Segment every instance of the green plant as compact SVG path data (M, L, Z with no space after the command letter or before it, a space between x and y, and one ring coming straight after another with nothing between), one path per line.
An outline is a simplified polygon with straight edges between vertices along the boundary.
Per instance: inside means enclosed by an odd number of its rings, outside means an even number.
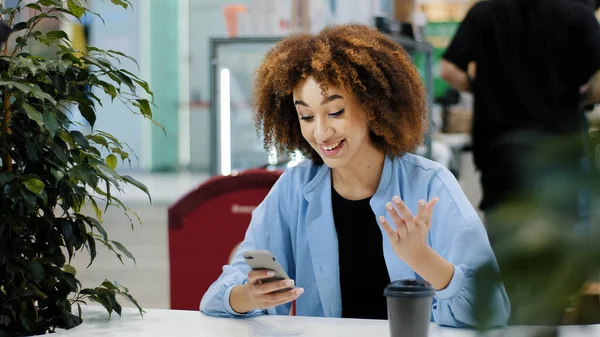
M486 305L490 289L499 281L503 281L511 301L512 313L510 324L554 327L564 324L567 311L577 303L587 282L597 282L600 271L600 220L595 213L598 205L600 186L599 158L594 158L591 152L587 157L589 162L582 161L581 152L582 136L577 134L573 138L564 136L558 137L539 136L518 138L522 145L522 156L518 170L523 173L525 188L514 195L495 210L486 215L487 228L500 268L500 273L486 265L478 272L479 306L477 314L482 327L495 309ZM582 137L593 148L600 145L594 137ZM556 330L546 328L540 336L555 336ZM589 214L581 213L581 210L588 210Z
M151 107L153 95L147 83L129 71L119 68L121 58L133 59L117 51L106 51L89 46L85 54L71 48L65 31L41 32L35 28L43 20L81 19L83 15L99 15L89 11L86 0L39 0L32 2L19 1L15 8L0 8L5 23L12 28L13 45L5 44L0 58L0 153L2 160L0 171L0 335L27 335L51 332L57 327L72 328L82 323L80 307L78 315L72 313L72 306L90 300L102 304L109 313L122 314L116 295L121 295L135 304L142 315L143 310L127 289L107 280L97 287L83 289L70 262L76 252L87 249L91 265L95 258L97 242L109 248L123 263L121 253L133 260L133 255L119 242L111 240L102 225L102 214L111 206L120 208L126 215L135 214L112 193L129 183L149 194L145 186L131 177L115 172L119 157L124 162L131 162L127 146L108 133L94 129L97 107L103 103L90 89L99 88L114 100L121 100L133 112L153 122ZM46 58L26 52L32 43L42 44L56 51L53 57ZM93 129L88 135L74 129L74 114L81 114ZM25 22L14 22L16 15L27 11L36 13ZM109 0L114 4L126 9L132 4L127 0ZM82 209L86 204L94 210L95 216L84 215ZM130 217L132 229L135 221Z

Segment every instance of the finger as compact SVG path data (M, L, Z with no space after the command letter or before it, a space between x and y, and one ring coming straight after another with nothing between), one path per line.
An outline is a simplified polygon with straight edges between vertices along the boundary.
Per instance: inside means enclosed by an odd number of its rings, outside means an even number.
M415 222L417 226L426 225L427 218L429 213L428 213L426 201L422 199L418 201L418 211L416 216L415 217Z
M429 202L426 207L427 211L427 216L426 225L429 229L431 227L432 219L434 208L438 202L439 201L439 197L436 197L429 201Z
M277 293L268 294L264 296L264 302L267 303L271 307L287 303L292 301L296 299L304 292L304 288L296 288L291 290L283 292Z
M256 291L255 295L260 295L267 294L284 289L288 288L292 288L294 285L294 281L290 279L281 280L263 283L255 286L255 291Z
M416 226L414 222L415 221L411 211L408 208L404 203L398 196L394 196L392 199L400 215L404 220L405 225L408 232L410 232L416 229Z
M262 270L251 270L248 274L248 283L253 284L261 283L259 282L259 280L269 278L275 275L275 272L271 270L264 269Z
M398 239L397 233L396 232L390 225L387 221L387 220L384 216L380 216L379 219L380 222L389 239L393 242Z
M401 218L399 214L390 201L389 203L386 203L386 208L396 228L396 230L397 234L401 236L401 237L406 236L408 230L405 221Z

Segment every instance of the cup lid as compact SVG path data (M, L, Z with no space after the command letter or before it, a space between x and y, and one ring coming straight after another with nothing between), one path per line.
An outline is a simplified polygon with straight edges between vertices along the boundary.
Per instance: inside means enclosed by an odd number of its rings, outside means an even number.
M413 297L419 297L434 296L435 291L428 282L422 280L412 279L400 279L392 282L388 284L384 291L384 296L397 297L404 297L408 296Z

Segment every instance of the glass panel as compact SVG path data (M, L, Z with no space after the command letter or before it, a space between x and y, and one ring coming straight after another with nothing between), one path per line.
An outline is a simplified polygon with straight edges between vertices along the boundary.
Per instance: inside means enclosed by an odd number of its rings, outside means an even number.
M254 71L260 64L265 54L274 44L270 43L241 43L220 44L217 51L218 64L216 74L219 82L221 69L229 69L230 73L231 135L231 160L232 170L243 170L263 166L269 164L269 153L264 149L262 136L257 133L253 117L253 113L250 102L252 92ZM217 89L222 85L218 82ZM217 113L221 112L220 107Z

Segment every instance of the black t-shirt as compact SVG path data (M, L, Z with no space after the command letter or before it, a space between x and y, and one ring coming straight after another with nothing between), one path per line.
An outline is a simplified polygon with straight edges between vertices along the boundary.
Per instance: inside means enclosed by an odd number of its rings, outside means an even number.
M491 0L477 3L467 14L443 57L465 71L472 60L477 64L477 75L472 84L474 99L473 148L476 166L481 169L497 163L485 153L498 144L509 131L528 130L558 133L579 132L583 126L584 116L578 108L580 97L579 90L600 67L600 27L591 9L578 1L570 0Z
M369 203L370 198L354 201L346 199L339 195L332 186L332 206L335 225L338 237L339 255L340 281L342 304L342 318L379 319L387 319L387 304L383 293L390 280L383 254L382 235L374 214Z

